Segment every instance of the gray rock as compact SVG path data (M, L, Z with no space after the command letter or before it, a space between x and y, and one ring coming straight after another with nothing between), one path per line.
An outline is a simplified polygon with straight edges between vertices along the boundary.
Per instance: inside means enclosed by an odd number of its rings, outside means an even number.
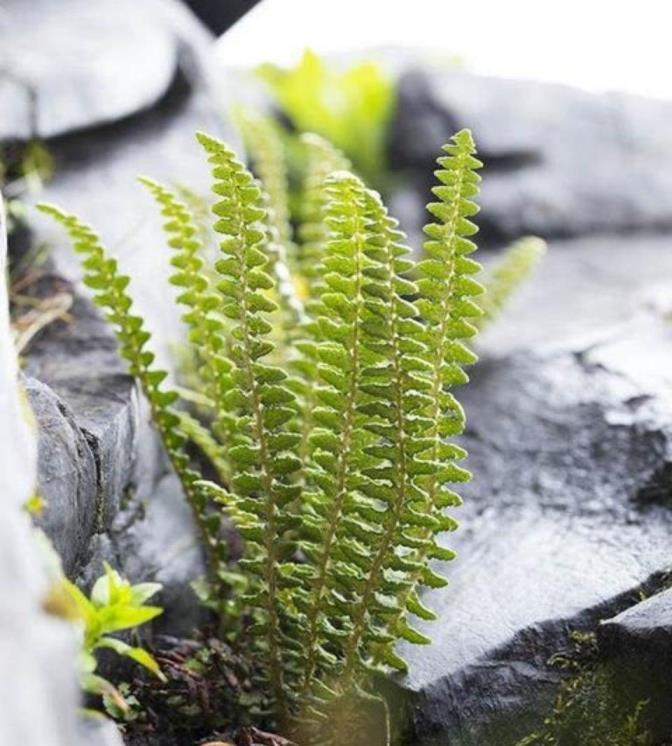
M154 14L152 24L179 40L178 80L152 109L116 125L59 138L50 145L56 164L55 176L38 198L55 202L94 224L113 252L120 255L122 270L133 276L132 292L154 335L153 345L167 365L172 361L170 346L180 339L181 329L175 298L167 281L170 259L161 228L161 218L151 199L136 182L138 174L148 174L169 184L177 181L205 193L208 169L193 134L199 128L224 136L230 130L209 99L206 68L210 37L177 2L148 2L142 12ZM85 520L54 508L60 519L49 519L45 527L59 547L68 547L67 570L88 582L94 580L105 558L122 570L126 559L115 544L122 524L139 513L167 468L142 403L123 362L119 359L111 330L87 299L76 294L71 323L56 322L31 344L25 372L48 385L72 412L73 420L59 425L73 427L85 444L86 469L93 459L95 483L82 500ZM75 281L82 273L66 237L50 220L30 219L34 242L46 241L51 247L55 271ZM141 553L151 566L135 562L130 572L134 580L156 573L162 558ZM68 481L63 499L73 506L80 501L75 480ZM180 514L176 519L188 534L189 516ZM53 438L67 437L60 430Z
M472 383L458 394L468 414L468 429L463 439L475 479L463 490L466 505L456 513L462 528L446 542L460 553L456 561L445 567L451 585L426 594L425 602L440 614L440 622L417 625L434 640L432 647L405 647L402 652L410 664L410 674L396 684L406 704L405 715L410 723L409 744L505 746L528 734L555 694L559 673L547 666L548 657L565 647L569 628L587 629L631 604L635 595L669 566L672 547L669 474L672 463L672 399L668 372L672 359L672 325L645 311L646 287L653 273L645 259L660 254L660 241L640 242L613 239L609 242L574 241L566 245L551 244L549 261L509 314L480 342L481 361L472 372ZM630 276L627 294L621 287L620 275ZM602 272L585 271L606 261Z
M204 576L206 571L198 533L176 477L171 473L163 478L149 500L131 505L130 509L119 515L110 533L112 548L119 561L119 566L126 575L138 580L158 582L164 586L157 601L166 609L153 626L155 631L188 636L207 618L190 585L195 580Z
M457 128L471 127L486 166L481 201L483 212L480 220L485 239L513 238L526 233L536 233L546 237L580 235L590 232L669 228L672 223L672 211L666 196L672 188L672 136L665 124L672 113L672 103L622 94L593 94L558 85L475 76L460 71L408 69L399 79L399 104L393 124L391 155L393 165L408 171L412 189L417 195L419 209L427 202L433 163L442 145Z
M598 640L602 654L609 662L619 684L619 692L625 711L632 709L634 703L645 701L644 719L656 742L672 735L672 713L669 706L672 690L669 673L672 662L672 590L666 590L644 600L602 623L598 629Z
M78 701L75 667L75 636L71 626L46 614L41 605L49 587L49 578L41 562L39 541L22 507L33 493L37 475L37 445L34 431L27 415L24 398L17 384L18 366L9 324L6 285L0 281L0 433L0 505L3 511L0 526L0 701L0 744L50 744L54 746L69 746L75 742L76 712ZM0 196L0 277L4 277L6 270L6 239L3 202Z
M82 746L123 746L123 741L119 730L114 722L105 717L88 716L90 717L81 717L78 725L78 743Z
M157 20L156 3L139 3L132 0L101 0L94 5L86 0L10 0L4 3L0 20L0 107L5 114L0 125L0 140L50 138L69 132L117 121L154 105L167 91L177 71L178 43L175 34L168 25Z
M39 524L51 538L55 548L61 557L66 573L71 573L83 560L92 534L97 530L102 508L98 501L97 472L94 456L84 435L76 423L71 410L46 386L33 379L27 379L26 386L29 401L38 425L38 487L47 504L44 513L39 520Z
M238 20L259 2L259 0L230 0L226 3L222 3L217 0L186 0L187 4L215 34L221 34Z

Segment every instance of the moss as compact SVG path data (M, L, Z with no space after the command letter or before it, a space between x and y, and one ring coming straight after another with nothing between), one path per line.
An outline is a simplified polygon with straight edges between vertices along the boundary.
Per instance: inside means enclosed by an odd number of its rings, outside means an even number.
M600 660L594 633L576 632L570 634L570 644L567 650L553 656L548 663L571 673L569 678L562 683L554 701L552 712L546 717L538 730L517 742L516 746L610 746L654 746L651 737L642 722L647 703L643 701L635 703L629 711L624 711L616 694L615 674L607 662Z

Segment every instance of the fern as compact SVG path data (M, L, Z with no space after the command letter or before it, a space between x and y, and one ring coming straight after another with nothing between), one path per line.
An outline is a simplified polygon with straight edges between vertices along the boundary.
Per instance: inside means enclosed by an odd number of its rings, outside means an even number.
M327 198L325 184L326 178L333 172L351 169L350 163L345 156L326 140L318 135L308 133L301 136L306 155L306 165L302 189L301 212L301 221L298 232L300 243L300 250L298 260L298 268L307 283L306 293L309 297L317 295L316 289L312 286L318 277L320 264L325 245L329 237L329 231L325 218Z
M298 132L314 132L326 138L351 159L355 167L369 183L378 185L385 180L386 164L385 152L389 123L396 101L395 85L389 75L375 62L364 61L342 71L334 69L312 51L307 50L298 64L294 69L284 69L268 64L259 67L258 73L268 86L277 103Z
M484 281L486 292L481 303L482 315L476 322L479 329L485 327L497 317L521 284L534 272L546 253L546 244L542 239L532 236L520 239L511 245L505 252L497 264L491 268Z
M239 110L237 119L245 144L251 154L254 170L259 178L261 187L264 193L264 208L266 212L267 248L282 308L287 318L287 324L289 328L305 322L303 305L297 294L290 268L296 262L296 247L293 241L289 213L288 181L283 144L276 125L270 118L252 114Z
M269 338L272 328L265 316L276 310L276 304L263 293L273 288L273 281L266 271L268 259L260 249L264 240L262 193L249 174L225 145L201 133L199 141L208 154L215 180L214 191L222 198L212 209L219 218L214 229L225 237L220 244L222 257L215 266L223 278L218 286L225 300L224 313L235 321L231 354L235 366L234 379L235 387L230 402L238 416L237 444L229 452L236 469L232 484L237 495L230 500L238 515L244 517L241 535L253 549L251 558L244 561L244 566L254 578L256 594L252 600L263 616L258 633L263 638L262 652L267 656L268 676L279 724L286 726L290 718L283 649L291 657L291 642L296 622L283 598L295 584L291 559L296 549L291 534L298 526L298 519L290 509L301 491L291 478L301 467L301 462L293 453L301 437L283 427L297 417L296 399L287 383L287 375L280 369L260 361L274 350Z
M302 246L318 266L312 270L307 319L289 339L291 359L276 348L273 324L281 301L274 271L278 233L268 194L225 144L204 134L197 135L212 168L218 258L213 268L204 267L197 228L187 207L165 188L145 179L165 215L173 268L191 344L197 348L203 392L163 391L164 372L155 370L142 320L132 314L127 283L90 229L52 206L43 208L66 226L84 260L87 281L118 332L121 349L148 398L156 422L209 548L219 612L224 614L230 569L213 504L234 522L246 547L239 566L245 577L244 605L250 624L234 641L251 657L255 679L265 692L276 726L307 744L359 744L367 717L385 727L385 709L371 687L371 670L406 668L394 647L399 639L426 645L430 640L411 627L409 616L433 617L418 597L418 588L446 583L430 566L430 560L452 558L436 536L457 526L445 510L460 503L453 486L470 476L459 464L466 453L449 440L462 432L465 418L452 389L468 380L463 368L476 359L463 343L474 334L479 311L472 298L482 290L472 277L480 266L470 258L480 167L469 132L456 134L439 162L437 200L428 207L437 221L427 226L426 259L415 265L396 221L389 216L379 197L356 176L342 168L345 159L318 137L305 138L309 155ZM206 482L191 468L184 449L189 437L216 468L220 483ZM212 426L174 406L180 392L186 400L206 401L212 414Z
M70 236L75 251L81 255L84 272L84 283L93 291L95 303L102 308L106 318L114 328L122 357L129 363L129 372L136 378L150 406L153 422L159 432L172 466L179 479L201 534L208 559L211 580L217 588L221 549L218 537L219 519L208 515L204 495L195 484L198 474L191 468L186 450L187 438L180 426L180 417L173 407L179 395L162 385L167 373L155 365L155 355L146 347L151 335L146 330L142 318L132 313L132 301L126 290L130 279L119 272L116 260L108 255L94 231L73 215L65 213L52 205L43 204L38 207L63 226Z

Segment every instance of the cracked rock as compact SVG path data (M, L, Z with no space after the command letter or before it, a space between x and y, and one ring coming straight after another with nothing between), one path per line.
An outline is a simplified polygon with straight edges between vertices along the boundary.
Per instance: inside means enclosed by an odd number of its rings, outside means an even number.
M71 573L83 559L91 537L96 528L98 506L97 501L97 471L93 454L86 439L76 423L71 409L45 385L33 379L27 379L26 386L29 401L38 425L38 484L40 492L46 501L46 508L38 523L50 537L62 560L65 571Z

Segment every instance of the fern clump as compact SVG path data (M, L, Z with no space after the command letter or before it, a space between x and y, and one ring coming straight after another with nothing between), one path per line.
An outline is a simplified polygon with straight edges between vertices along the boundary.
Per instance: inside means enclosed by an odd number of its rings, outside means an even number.
M42 207L67 228L84 260L86 281L116 329L122 352L149 400L157 426L201 528L210 565L209 602L224 618L231 609L231 572L243 577L233 624L233 641L248 657L267 706L260 714L303 744L360 744L365 712L377 719L376 729L385 728L385 707L373 694L371 672L407 667L394 648L399 639L425 645L431 641L413 627L413 618L432 619L434 614L419 600L422 587L440 587L447 582L430 562L453 558L438 536L456 528L455 519L445 511L461 503L456 487L471 475L460 465L467 453L452 440L464 429L464 414L453 391L468 380L464 368L476 360L466 344L476 331L479 265L471 258L480 166L469 131L457 132L440 159L423 261L414 262L402 232L375 192L349 170L345 157L317 136L303 138L308 157L303 218L293 263L306 299L290 328L277 271L277 245L294 241L276 203L283 200L277 148L266 149L258 182L225 144L205 134L197 135L212 170L218 256L212 269L204 266L197 226L187 206L162 185L143 180L162 210L178 294L198 362L199 410L162 385L166 374L155 367L143 321L133 313L127 282L90 228L52 206ZM233 521L245 545L242 559L230 562L221 530L222 520ZM219 481L203 479L186 453L191 440L213 467ZM261 127L254 136L267 140L270 133Z

